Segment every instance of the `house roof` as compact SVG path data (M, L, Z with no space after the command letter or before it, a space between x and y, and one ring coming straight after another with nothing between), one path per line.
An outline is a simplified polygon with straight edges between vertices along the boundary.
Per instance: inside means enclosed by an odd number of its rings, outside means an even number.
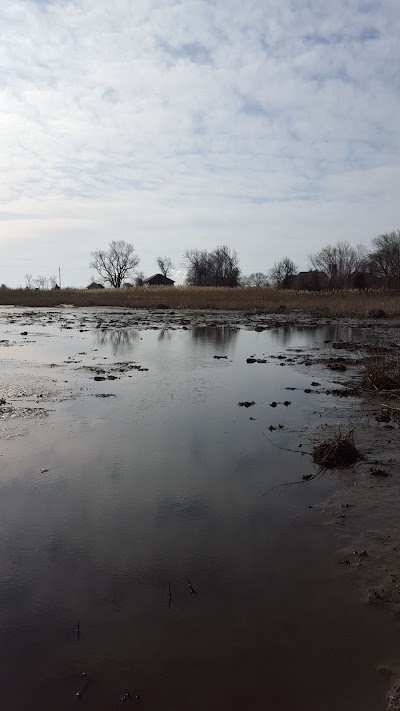
M143 283L146 283L156 278L159 278L164 279L170 282L174 283L174 280L173 280L168 277L166 277L160 273L157 273L143 280Z

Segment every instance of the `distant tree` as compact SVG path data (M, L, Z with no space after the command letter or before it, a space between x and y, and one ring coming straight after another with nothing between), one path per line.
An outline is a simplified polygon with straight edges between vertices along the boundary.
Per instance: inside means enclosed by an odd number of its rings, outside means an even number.
M26 281L26 288L29 289L33 288L33 276L31 273L27 273L24 277Z
M52 276L50 276L48 282L49 280L49 285L51 289L54 289L57 285L57 287L59 286L57 277L54 275Z
M326 246L316 253L309 255L309 262L313 269L324 272L330 278L330 284L332 288L341 288L349 286L352 273L356 271L361 271L365 270L368 262L368 255L367 251L363 245L358 245L354 247L345 241L340 241L333 245Z
M109 246L108 250L102 250L98 249L91 253L92 259L90 265L99 275L102 280L115 288L120 288L123 282L136 268L140 260L136 254L133 245L122 240L117 241L112 241Z
M145 277L143 272L138 272L135 278L134 283L136 287L143 286L143 282Z
M217 247L210 255L212 268L214 285L219 286L237 287L239 284L240 271L237 253L226 245L222 245Z
M0 286L0 290L2 291L7 290L10 288L5 284L3 282Z
M290 288L294 276L298 273L298 269L294 262L289 257L285 257L275 263L269 273L270 278L274 286L280 288Z
M235 287L239 286L240 271L237 253L226 245L221 245L211 252L204 250L187 250L184 255L184 260L187 269L186 278L186 284L196 286L222 286Z
M372 240L373 249L369 256L370 260L370 272L389 289L400 290L400 230L389 233L382 234Z
M256 287L263 287L269 285L268 276L261 272L255 272L257 273L252 273L248 276L243 278L242 282L245 286Z
M193 286L204 286L209 285L210 276L212 268L211 267L211 262L209 253L205 250L200 250L194 249L192 250L187 250L184 254L184 261L187 269L186 278L186 284Z
M164 277L168 277L173 269L174 267L172 261L169 257L158 257L156 261L161 273Z
M34 279L33 278L33 283L36 287L36 288L44 290L49 288L49 284L47 277L42 276L39 276Z

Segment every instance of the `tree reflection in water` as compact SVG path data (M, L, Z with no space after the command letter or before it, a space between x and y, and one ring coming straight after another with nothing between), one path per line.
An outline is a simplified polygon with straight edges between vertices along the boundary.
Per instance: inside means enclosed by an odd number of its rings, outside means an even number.
M238 329L224 326L194 326L191 332L193 339L203 343L206 342L214 345L217 350L223 350L230 346L234 345L238 333Z
M158 341L166 340L170 340L172 335L171 331L172 330L167 327L161 328L158 335Z
M114 354L130 351L133 347L135 341L139 340L139 333L136 329L130 328L125 328L123 329L108 329L96 330L97 342L100 347L111 345L113 350Z

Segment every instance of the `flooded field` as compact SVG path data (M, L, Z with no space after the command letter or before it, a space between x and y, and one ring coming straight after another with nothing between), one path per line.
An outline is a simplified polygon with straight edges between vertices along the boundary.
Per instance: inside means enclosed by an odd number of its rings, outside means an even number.
M337 560L338 543L333 530L324 524L320 506L337 490L337 473L304 480L316 472L308 455L311 432L323 423L336 423L339 410L354 418L359 410L358 400L337 398L325 392L337 387L339 373L320 366L319 357L335 358L331 344L367 338L358 325L266 324L256 331L221 317L150 316L124 310L64 309L45 310L3 309L0 313L0 454L0 708L66 711L80 705L89 711L135 706L166 711L222 709L337 711L384 711L387 680L375 669L400 654L398 630L381 611L362 606L357 586Z

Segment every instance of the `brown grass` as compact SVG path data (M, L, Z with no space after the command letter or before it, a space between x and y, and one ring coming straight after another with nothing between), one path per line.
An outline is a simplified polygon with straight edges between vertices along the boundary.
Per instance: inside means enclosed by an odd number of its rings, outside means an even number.
M39 291L23 289L15 290L0 290L0 305L11 305L27 307L49 307L67 304L78 306L109 306L146 309L165 307L176 309L227 310L272 313L284 312L306 314L318 317L337 317L344 316L367 317L373 313L383 309L387 317L400 317L400 300L396 294L382 291L370 291L362 292L353 290L333 292L311 292L273 289L269 288L240 288L236 289L203 287L178 287L163 287L137 288L128 289L80 290L67 289L51 291Z
M323 441L315 446L313 450L313 462L323 469L346 468L351 466L362 457L356 447L354 441L354 435L353 430L343 433L339 430L338 434L329 439Z
M361 386L364 390L373 392L392 391L400 391L400 361L395 352L390 351L387 353L377 354L368 358L361 374Z

